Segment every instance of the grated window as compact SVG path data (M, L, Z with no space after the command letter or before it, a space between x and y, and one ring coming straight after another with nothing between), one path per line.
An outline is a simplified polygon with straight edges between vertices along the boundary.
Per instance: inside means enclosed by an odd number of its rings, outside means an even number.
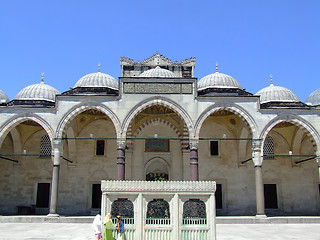
M51 156L51 151L52 151L50 138L49 137L48 135L43 135L45 136L42 136L40 144L40 156L42 157L46 157Z
M274 156L274 141L272 137L271 136L267 136L265 140L264 145L263 151L264 159L272 159L274 158L273 154Z

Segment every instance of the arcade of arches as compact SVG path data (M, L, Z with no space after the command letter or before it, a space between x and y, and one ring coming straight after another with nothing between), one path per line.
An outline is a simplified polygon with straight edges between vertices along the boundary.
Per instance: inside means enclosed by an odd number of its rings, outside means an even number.
M232 88L220 90L214 87L197 89L197 80L193 75L194 63L192 59L171 68L171 62L162 57L158 58L157 64L163 67L163 71L153 68L157 54L138 69L135 62L131 68L123 68L123 75L117 82L119 88L105 86L105 88L80 86L55 96L54 106L43 104L40 108L38 102L29 100L28 105L23 105L22 101L0 106L0 214L39 214L86 215L95 214L100 210L101 202L100 180L195 181L216 181L217 185L216 197L217 215L318 215L320 211L319 190L319 108L306 106L301 103L275 106L260 104L259 97L240 89L236 91ZM140 76L136 73L140 71L154 71ZM188 65L188 75L182 70ZM173 76L168 69L172 69Z

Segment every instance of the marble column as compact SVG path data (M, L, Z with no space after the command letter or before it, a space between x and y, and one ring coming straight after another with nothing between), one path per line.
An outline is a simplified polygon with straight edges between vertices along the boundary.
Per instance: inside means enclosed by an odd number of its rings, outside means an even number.
M193 140L191 141L190 142L190 180L193 181L199 181L199 177L198 160L198 141L194 140Z
M62 141L60 140L53 140L52 155L53 166L53 170L51 188L50 206L50 210L48 216L51 217L57 217L60 215L57 213L58 201L58 191L59 179L60 163L60 159L63 147L62 145Z
M125 152L126 144L125 140L119 139L121 140L117 140L117 147L118 145L117 152L117 180L125 180Z
M264 194L264 189L262 171L262 160L263 162L262 153L262 140L260 139L253 139L252 142L252 157L255 169L255 175L256 195L256 217L266 217L265 213Z
M316 158L315 158L318 164L318 175L319 181L318 181L320 185L320 156L318 156L320 155L316 156Z

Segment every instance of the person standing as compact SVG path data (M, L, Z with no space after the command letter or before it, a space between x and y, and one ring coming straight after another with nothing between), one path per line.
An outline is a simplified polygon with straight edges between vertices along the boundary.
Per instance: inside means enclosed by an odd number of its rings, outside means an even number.
M95 239L98 240L102 239L101 238L101 228L102 230L101 221L101 215L99 214L97 214L94 219L93 224L92 222L92 227L94 231L95 235Z
M118 215L117 218L117 227L116 225L117 233L118 233L117 240L125 240L124 229L124 224L122 219L121 216Z
M104 240L114 240L112 233L112 228L113 224L112 222L111 215L109 212L104 219L103 223L104 227Z

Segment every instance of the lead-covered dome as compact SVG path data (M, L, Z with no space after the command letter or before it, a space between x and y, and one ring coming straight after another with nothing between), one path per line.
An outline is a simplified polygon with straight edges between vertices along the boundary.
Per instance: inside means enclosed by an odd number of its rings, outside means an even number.
M160 68L162 67L157 66L156 68L145 71L138 76L141 77L149 77L166 78L176 78L177 76L172 72L166 69Z
M254 94L260 96L260 102L261 104L271 102L296 102L300 102L299 98L290 90L284 87L278 86L274 86L272 82L270 85L271 86L266 87Z
M315 106L320 105L320 88L310 94L306 101L306 104L313 106Z
M215 72L215 73L207 75L199 80L197 85L199 91L210 88L227 88L242 89L242 88L238 81L232 77L226 74Z
M61 94L58 90L51 86L46 84L45 84L42 79L41 83L37 84L33 84L28 86L24 88L15 96L14 100L42 100L46 101L55 102L55 98L57 94Z
M92 88L101 87L106 87L111 89L118 90L118 83L116 79L109 75L104 73L102 73L99 71L100 72L92 73L88 74L79 79L75 85L74 84L74 88L81 87L94 87Z
M1 90L0 91L0 104L3 104L9 102L9 99L5 93Z

